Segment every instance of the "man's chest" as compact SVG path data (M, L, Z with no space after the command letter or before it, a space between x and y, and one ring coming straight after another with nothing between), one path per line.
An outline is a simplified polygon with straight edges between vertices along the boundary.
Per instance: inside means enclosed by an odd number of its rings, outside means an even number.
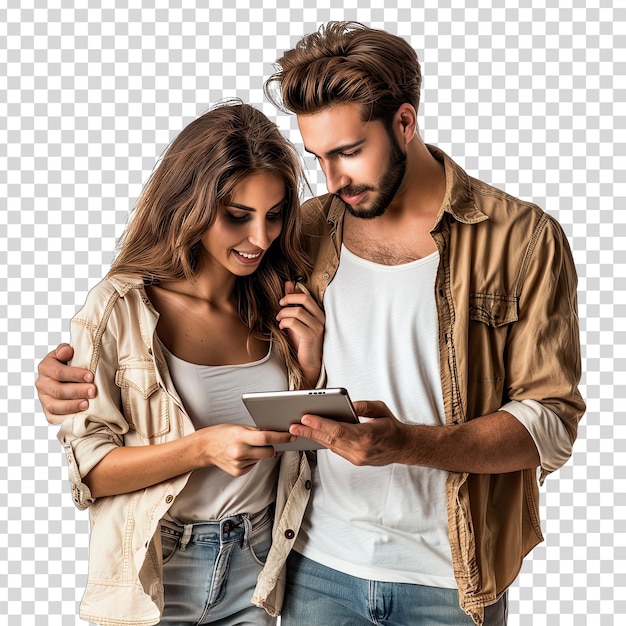
M344 225L343 242L349 250L358 256L367 260L384 265L399 265L411 262L425 257L436 251L436 245L431 236L428 226L414 223L406 226L392 226L382 225L375 220L347 220Z

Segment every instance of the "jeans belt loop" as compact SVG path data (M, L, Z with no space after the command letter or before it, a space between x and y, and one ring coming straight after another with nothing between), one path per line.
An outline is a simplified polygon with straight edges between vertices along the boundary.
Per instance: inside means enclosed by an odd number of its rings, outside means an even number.
M183 532L180 543L180 551L185 551L188 544L191 538L193 529L193 524L185 524L184 527Z
M244 533L242 538L241 549L247 549L249 545L250 538L252 533L252 522L250 519L249 515L243 515Z

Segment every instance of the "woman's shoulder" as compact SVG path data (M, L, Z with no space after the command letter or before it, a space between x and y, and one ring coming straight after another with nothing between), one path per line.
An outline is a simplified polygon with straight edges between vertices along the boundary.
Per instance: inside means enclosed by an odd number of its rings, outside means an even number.
M75 317L76 318L88 319L100 318L111 313L118 302L121 304L125 301L145 298L144 280L140 276L120 275L108 276L104 278L89 291L84 304Z

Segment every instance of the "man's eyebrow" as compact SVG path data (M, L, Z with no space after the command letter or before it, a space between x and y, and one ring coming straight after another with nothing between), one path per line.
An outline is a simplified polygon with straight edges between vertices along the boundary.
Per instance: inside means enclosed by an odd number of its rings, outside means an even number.
M225 206L227 206L250 212L254 212L257 210L253 207L232 202L228 202ZM287 202L287 195L282 200L274 205L275 206L270 207L269 211L277 208L281 206Z
M326 158L331 158L343 152L347 152L356 148L363 144L365 141L365 139L361 139L357 141L349 144L345 144L332 149L325 153L324 156ZM313 152L305 147L304 148L306 152L315 156L320 157Z

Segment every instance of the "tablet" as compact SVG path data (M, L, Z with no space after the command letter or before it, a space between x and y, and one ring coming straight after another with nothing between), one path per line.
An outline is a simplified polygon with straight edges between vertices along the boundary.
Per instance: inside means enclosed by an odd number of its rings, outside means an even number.
M298 423L303 415L308 413L351 423L359 422L346 389L341 388L264 392L252 392L242 394L242 399L254 422L261 430L282 431L288 431L291 424ZM288 444L281 444L273 446L277 450L312 450L324 448L321 444L305 437L300 437L295 441Z

